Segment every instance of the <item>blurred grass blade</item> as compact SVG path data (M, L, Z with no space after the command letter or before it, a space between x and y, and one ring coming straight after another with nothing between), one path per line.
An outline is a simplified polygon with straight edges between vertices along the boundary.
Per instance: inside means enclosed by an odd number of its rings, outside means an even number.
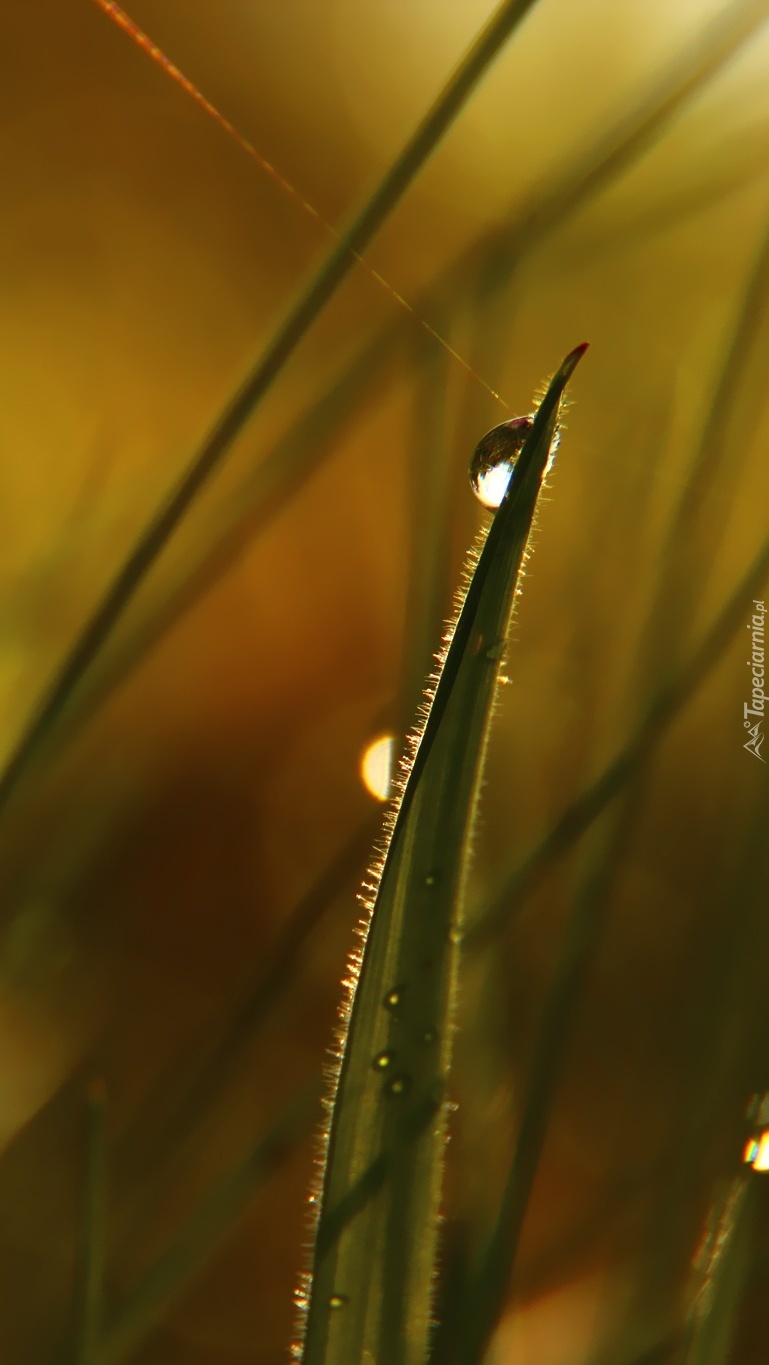
M739 0L718 14L705 26L695 42L687 41L683 50L661 74L653 89L645 93L641 101L606 134L601 135L583 159L571 159L549 188L536 195L520 215L518 234L527 239L535 238L539 242L544 234L559 226L625 171L651 147L658 136L719 71L742 49L769 17L769 3L765 0ZM520 241L499 241L496 269L509 269L520 250Z
M446 1086L450 1065L463 896L473 823L499 665L542 478L547 465L563 390L585 347L570 353L547 391L469 583L421 732L414 740L375 895L368 934L352 972L346 1036L340 1039L339 1073L327 1138L326 1161L304 1328L303 1365L353 1364L368 1359L422 1365L428 1354L447 1117Z
M199 1137L202 1126L216 1114L217 1104L244 1064L244 1059L273 1007L284 998L307 950L310 936L353 878L359 879L379 823L379 811L360 822L315 882L300 899L260 965L261 970L242 1000L237 1003L222 1035L212 1041L208 1049L198 1048L187 1073L176 1057L122 1136L116 1154L122 1168L137 1180L148 1167L153 1173L153 1185L132 1199L132 1226L147 1215L147 1203L155 1198L156 1171L179 1166Z
M480 1365L507 1298L525 1219L539 1165L571 1029L584 986L586 974L603 924L616 869L634 828L641 790L639 767L629 798L613 813L609 835L599 838L589 871L565 928L552 985L549 989L537 1035L516 1146L503 1196L499 1216L468 1291L460 1338L458 1365Z
M524 19L537 0L505 0L482 30L401 153L348 228L343 232L312 280L289 309L256 364L219 417L186 472L149 523L74 644L70 652L0 776L0 812L6 806L28 764L53 726L193 502L226 456L238 435L324 308L443 137L486 70L516 26Z
M769 573L769 541L768 537L762 544L740 580L698 645L669 681L658 688L636 730L599 776L563 813L537 845L516 869L502 878L498 889L467 932L464 945L479 951L508 924L513 907L518 906L540 881L554 861L565 853L590 827L625 787L643 762L653 754L676 718L708 677L739 630L744 627L745 607L761 589Z
M366 346L332 388L304 413L227 504L223 527L186 576L153 611L152 618L140 623L85 691L81 685L163 546L138 573L128 573L140 551L138 545L104 602L85 629L0 778L0 808L4 805L37 749L57 726L65 710L70 737L143 660L168 629L213 587L271 516L302 488L305 480L324 458L342 421L348 421L356 406L383 382L383 369L402 337L415 326L414 312L422 319L443 306L449 296L455 308L464 302L479 307L479 283L493 282L496 294L526 253L563 225L639 158L758 30L769 14L768 0L740 0L704 27L696 45L688 43L651 89L590 146L580 159L571 160L541 187L499 227L475 240L396 321ZM504 17L524 18L525 7L507 6ZM118 596L119 582L130 580ZM69 705L75 691L79 695L75 706Z
M76 1365L96 1365L100 1359L99 1342L102 1326L104 1303L106 1194L105 1110L106 1104L106 1091L103 1081L97 1080L89 1086L86 1098L86 1146L79 1272L77 1279L77 1342L74 1359Z
M704 1278L691 1324L692 1333L685 1365L726 1365L734 1358L731 1349L740 1304L745 1291L756 1228L758 1208L756 1177L750 1172L735 1176L711 1209L712 1233L709 1246L703 1249L707 1260L703 1266Z

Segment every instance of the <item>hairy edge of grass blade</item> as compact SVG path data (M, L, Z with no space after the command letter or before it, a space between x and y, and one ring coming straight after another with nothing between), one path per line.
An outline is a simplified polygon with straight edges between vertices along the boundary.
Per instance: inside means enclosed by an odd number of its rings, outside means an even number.
M233 443L324 308L439 143L516 26L523 21L537 0L503 0L479 34L404 148L348 228L339 237L320 268L280 323L256 364L218 418L186 472L152 518L82 630L0 774L0 813L4 809L35 754L45 739L188 510L229 451Z
M402 762L400 794L392 810L386 844L368 887L369 917L361 926L362 947L353 955L344 1005L315 1200L319 1205L311 1272L299 1296L302 1343L294 1348L306 1365L379 1360L422 1365L428 1354L447 1118L446 1084L450 1066L463 895L473 820L500 662L542 479L546 469L564 387L586 347L580 346L567 357L546 393L505 496L492 523L432 680L432 693Z

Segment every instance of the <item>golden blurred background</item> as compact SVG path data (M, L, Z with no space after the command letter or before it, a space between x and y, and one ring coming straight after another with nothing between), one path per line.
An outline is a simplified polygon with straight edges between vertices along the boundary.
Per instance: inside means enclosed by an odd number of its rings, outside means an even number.
M407 723L481 513L466 468L480 434L519 411L574 344L588 340L519 610L489 770L473 887L479 908L632 733L654 687L692 651L767 535L766 252L769 206L769 3L538 0L366 253L387 287L357 265L309 332L157 564L5 808L0 825L0 1356L11 1365L129 1361L139 1365L270 1365L286 1359L306 1218L315 1082L330 1040L367 852L381 813L358 775L368 742ZM2 68L1 743L8 757L62 659L139 533L329 247L329 233L92 0L6 1L0 8ZM666 1360L712 1191L739 1168L746 1097L764 1081L766 774L742 743L748 672L738 630L650 758L569 1052L507 1314L492 1352L495 1365L575 1365ZM135 0L132 18L328 225L342 225L378 182L492 10L486 0L355 5L351 0ZM547 872L506 933L467 966L449 1197L449 1234L493 1213L560 931L602 834L599 826ZM108 1197L105 1355L78 1355L78 1248L82 1233L90 1083L103 1080ZM767 1265L758 1258L732 1341L735 1361L765 1360ZM716 1008L724 944L746 903L754 913L735 952L740 985ZM243 1164L288 1112L288 1128L258 1170ZM714 1097L693 1137L691 1116L711 1074ZM664 1223L671 1187L680 1192L676 1227ZM298 906L307 930L291 941ZM279 981L268 1008L263 980Z

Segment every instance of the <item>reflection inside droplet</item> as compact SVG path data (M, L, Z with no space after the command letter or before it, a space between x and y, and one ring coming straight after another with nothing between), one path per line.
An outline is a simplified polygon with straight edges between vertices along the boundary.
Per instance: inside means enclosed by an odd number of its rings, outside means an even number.
M505 493L513 470L533 423L530 417L524 416L511 419L497 426L483 436L472 456L469 473L471 484L476 495L483 505L489 508L495 508L499 506Z
M524 444L533 426L533 417L523 416L510 419L489 431L478 444L471 459L469 474L472 487L480 502L487 508L496 509L501 503ZM559 434L557 430L552 440L546 473L551 466L559 443Z

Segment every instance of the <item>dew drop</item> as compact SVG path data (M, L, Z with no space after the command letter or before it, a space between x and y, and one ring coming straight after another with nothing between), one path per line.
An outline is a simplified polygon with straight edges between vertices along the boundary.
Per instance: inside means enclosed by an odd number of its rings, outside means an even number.
M401 1073L390 1080L386 1087L388 1093L394 1096L401 1096L407 1094L411 1087L412 1081L411 1076L406 1073Z
M426 1029L422 1035L422 1039L425 1044L430 1045L436 1041L437 1035L436 1031L433 1029Z
M471 485L480 502L487 508L497 508L504 497L511 475L533 423L531 416L524 416L511 419L495 427L483 436L472 456L469 473Z
M330 1296L328 1300L328 1305L331 1310L338 1310L344 1308L349 1302L349 1297L343 1294L335 1293Z
M377 1054L374 1058L372 1064L376 1070L383 1071L390 1067L393 1063L395 1059L395 1054L393 1051L385 1050Z
M395 1010L402 1002L404 987L399 986L388 991L384 998L383 1003L384 1007L390 1010Z

